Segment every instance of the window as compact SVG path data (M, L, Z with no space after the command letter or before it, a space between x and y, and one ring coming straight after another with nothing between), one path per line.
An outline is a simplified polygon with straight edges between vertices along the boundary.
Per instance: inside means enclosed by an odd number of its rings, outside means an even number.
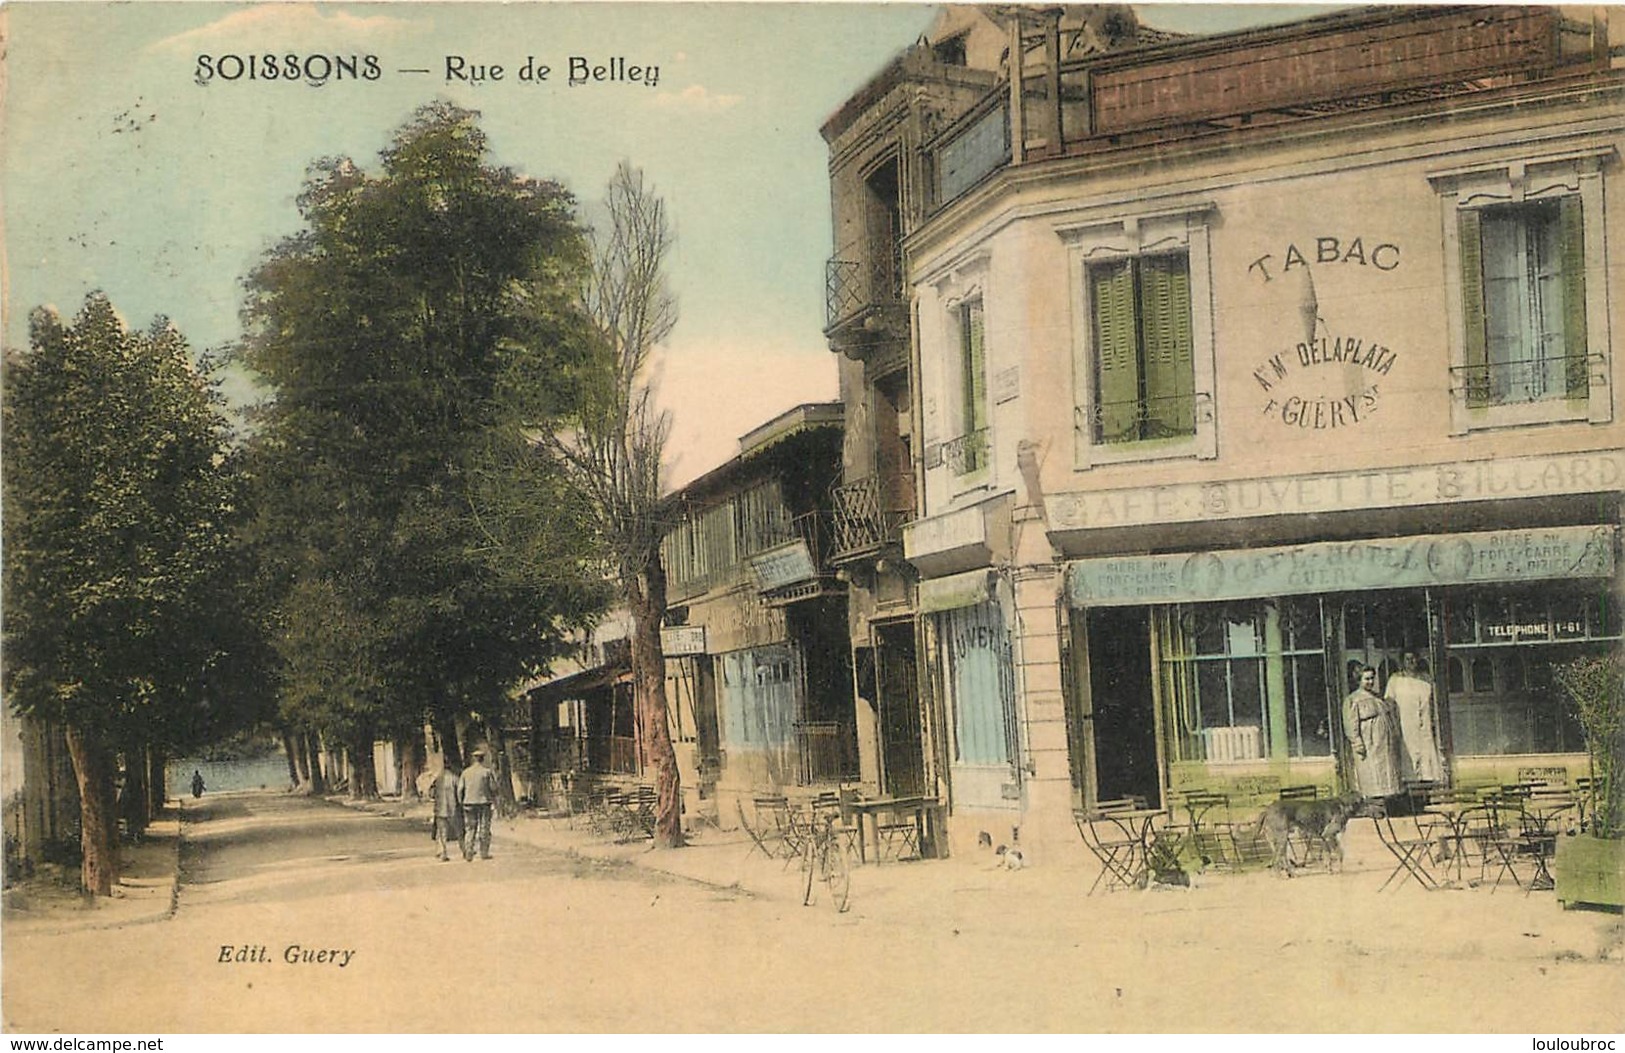
M1459 214L1466 358L1463 382L1469 407L1478 408L1555 399L1585 399L1588 393L1584 233L1581 198L1576 194L1543 201L1463 210Z
M1603 209L1605 169L1618 155L1612 146L1429 173L1428 178L1441 197L1445 304L1450 344L1451 435L1464 435L1475 429L1577 421L1606 424L1614 417L1607 377L1611 343Z
M721 656L723 676L722 707L722 740L725 748L737 751L760 750L786 747L793 742L793 725L796 718L796 702L800 681L799 657L789 645L780 644L728 653Z
M1257 760L1273 757L1322 757L1332 753L1332 732L1325 672L1321 604L1316 597L1297 597L1273 601L1188 605L1159 609L1160 669L1164 695L1174 703L1176 760L1204 760L1211 763Z
M1187 253L1134 257L1088 267L1093 332L1095 401L1091 409L1094 442L1119 443L1194 435L1196 430L1190 272Z
M986 371L985 327L983 301L979 298L959 304L958 311L960 350L961 432L959 438L946 445L944 456L953 466L957 475L968 475L985 468L988 462L988 393Z
M1562 591L1528 587L1483 589L1448 593L1445 597L1450 727L1452 747L1457 755L1495 755L1576 752L1583 748L1583 735L1553 681L1553 667L1576 656L1602 654L1618 649L1620 638L1620 600L1610 589Z
M1017 737L1014 718L1011 645L998 603L991 601L938 614L942 645L946 658L948 688L954 717L954 749L956 764L979 766L1014 766Z
M1085 469L1097 464L1177 458L1216 459L1218 450L1213 394L1216 383L1209 228L1217 208L1212 202L1145 202L1139 204L1153 211L1106 220L1083 218L1058 223L1053 230L1068 248L1074 375L1074 468Z

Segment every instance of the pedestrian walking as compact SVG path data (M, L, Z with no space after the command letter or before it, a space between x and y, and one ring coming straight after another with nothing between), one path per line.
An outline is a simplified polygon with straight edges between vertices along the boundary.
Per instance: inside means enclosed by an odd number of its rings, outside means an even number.
M204 792L205 788L205 783L200 771L195 768L191 781L191 791L194 798L200 798Z
M464 828L461 800L462 778L454 765L446 764L433 782L431 790L434 810L433 830L438 849L438 858L442 861L449 861L448 845L455 843L461 848Z
M465 860L471 861L477 848L482 859L490 859L491 827L493 809L497 796L497 782L495 773L484 764L486 753L482 747L473 750L473 761L462 774L461 799L463 810L464 833L462 846Z

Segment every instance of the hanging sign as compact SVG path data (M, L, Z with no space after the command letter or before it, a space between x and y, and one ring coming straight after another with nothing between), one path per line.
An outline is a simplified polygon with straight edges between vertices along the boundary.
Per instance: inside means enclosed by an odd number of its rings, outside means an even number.
M675 657L706 654L706 634L704 625L667 627L661 629L661 641L663 654L667 657Z
M769 591L816 578L817 570L805 541L798 539L749 558L749 563L761 591Z

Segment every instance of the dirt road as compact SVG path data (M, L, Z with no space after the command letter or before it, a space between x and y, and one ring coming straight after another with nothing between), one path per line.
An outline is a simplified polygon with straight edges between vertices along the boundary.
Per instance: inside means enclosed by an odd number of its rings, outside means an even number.
M763 861L758 896L499 838L494 861L438 863L423 825L281 794L209 796L187 819L178 908L170 919L108 930L54 931L47 925L8 925L4 939L3 1018L9 1032L956 1031L1489 1031L1551 1033L1618 1031L1625 1023L1625 968L1597 956L1617 934L1618 919L1562 915L1548 897L1376 893L1370 877L1287 880L1247 874L1198 891L1084 897L1036 873L995 872L962 862L863 869L849 914L801 907L791 879Z

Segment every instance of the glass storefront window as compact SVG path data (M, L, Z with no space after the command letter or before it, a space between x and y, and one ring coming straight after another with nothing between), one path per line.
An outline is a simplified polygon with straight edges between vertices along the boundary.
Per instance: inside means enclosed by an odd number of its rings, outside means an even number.
M1619 648L1618 600L1600 583L1595 592L1554 592L1551 588L1521 587L1454 591L1444 594L1451 745L1456 755L1496 756L1513 754L1577 752L1584 748L1581 733L1553 680L1552 667L1577 656L1602 653Z
M1182 605L1158 609L1159 673L1174 716L1176 759L1222 762L1255 760L1273 756L1308 757L1330 755L1332 747L1324 667L1322 615L1318 597L1222 604Z
M954 716L955 761L967 765L1014 765L1016 734L1014 717L1011 645L999 605L995 601L938 614L940 636L946 659L948 694Z

